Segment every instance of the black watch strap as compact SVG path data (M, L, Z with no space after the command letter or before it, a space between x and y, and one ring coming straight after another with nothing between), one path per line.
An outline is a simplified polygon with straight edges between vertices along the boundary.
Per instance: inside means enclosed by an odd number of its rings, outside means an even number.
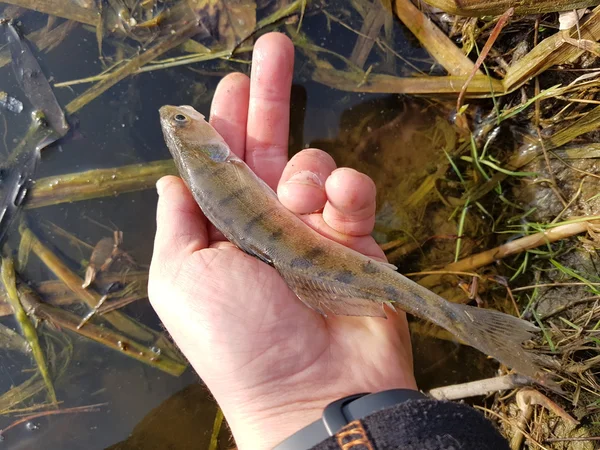
M374 393L364 393L352 395L333 402L325 408L321 419L300 430L276 446L273 450L308 450L333 435L349 423L373 413L409 400L415 400L427 398L425 395L415 390L405 389L395 389Z

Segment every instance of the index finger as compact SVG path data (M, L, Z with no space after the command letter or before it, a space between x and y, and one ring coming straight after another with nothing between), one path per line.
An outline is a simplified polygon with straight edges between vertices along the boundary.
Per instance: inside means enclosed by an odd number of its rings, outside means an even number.
M288 145L291 85L293 76L294 48L290 39L282 33L268 33L259 38L254 47L250 86L250 94L245 159L250 168L270 186L275 189L288 159Z

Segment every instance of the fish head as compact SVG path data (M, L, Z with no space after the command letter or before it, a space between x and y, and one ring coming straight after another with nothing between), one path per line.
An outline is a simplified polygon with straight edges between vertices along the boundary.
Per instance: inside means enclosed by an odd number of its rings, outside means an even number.
M219 133L206 121L204 116L192 107L187 105L177 106L165 105L159 109L162 130L168 147L177 165L181 168L181 165L190 166L199 166L208 167L228 160L232 155L229 147Z

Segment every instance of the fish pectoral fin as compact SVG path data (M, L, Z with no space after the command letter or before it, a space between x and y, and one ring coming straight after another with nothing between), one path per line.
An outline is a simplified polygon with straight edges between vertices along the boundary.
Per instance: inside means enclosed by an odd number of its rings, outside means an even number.
M329 314L347 316L357 316L380 317L387 318L382 302L361 298L359 290L340 284L306 277L288 273L281 273L290 288L302 302L315 311L325 316Z
M244 252L259 259L269 265L273 265L272 259L262 250L250 245L246 245L242 246L238 245L238 248Z

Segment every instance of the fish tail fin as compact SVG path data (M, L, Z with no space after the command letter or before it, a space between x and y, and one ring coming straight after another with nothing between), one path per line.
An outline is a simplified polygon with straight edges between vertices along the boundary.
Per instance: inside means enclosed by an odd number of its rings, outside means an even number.
M507 366L522 374L533 378L541 384L554 389L558 388L542 371L540 366L544 363L544 359L538 355L525 349L522 344L531 338L539 328L527 321L495 310L488 309L453 303L447 303L448 322L441 325L465 343L496 359Z

